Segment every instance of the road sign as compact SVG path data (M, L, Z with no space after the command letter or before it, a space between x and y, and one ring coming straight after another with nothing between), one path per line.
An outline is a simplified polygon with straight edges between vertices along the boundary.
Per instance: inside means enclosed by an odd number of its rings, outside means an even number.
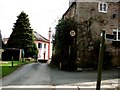
M70 34L72 37L76 35L76 33L73 29L72 31L71 29Z

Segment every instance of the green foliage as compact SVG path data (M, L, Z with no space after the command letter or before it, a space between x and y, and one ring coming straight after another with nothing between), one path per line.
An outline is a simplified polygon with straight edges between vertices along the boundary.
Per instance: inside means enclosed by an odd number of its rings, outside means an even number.
M12 66L14 67L9 66L0 66L1 67L2 67L2 75L0 75L0 79L1 78L8 75L13 72L19 67L17 66Z
M21 13L17 18L19 19L17 19L15 24L14 22L14 25L12 34L11 34L9 39L8 42L7 48L15 48L24 49L25 53L25 57L31 57L35 54L37 54L37 52L38 52L36 48L37 48L34 43L34 41L33 28L32 30L29 22L29 19L27 14L23 12L21 12Z
M50 64L51 66L56 68L60 68L59 63L60 65L61 57L60 51L57 51L56 53L52 55L52 60Z
M29 47L25 49L24 49L26 53L25 54L26 57L32 57L36 55L37 57L38 53L38 50L35 43L34 42L31 48Z
M75 30L77 33L77 24L74 20L69 18L70 19L67 18L65 19L63 19L59 20L59 22L57 26L56 27L55 40L56 45L57 43L57 48L62 48L63 46L66 47L66 45L69 45L73 43L73 39L70 35L70 31L73 30Z
M1 78L8 75L13 72L21 66L29 63L32 63L34 61L23 61L25 62L21 61L15 61L13 62L13 66L11 65L11 61L7 61L7 63L4 63L0 64L0 70L1 74L0 72L0 78Z
M69 56L69 46L72 46L73 44L76 45L76 39L77 35L73 37L70 36L70 31L73 30L77 33L77 24L74 20L69 18L69 19L68 18L64 19L59 20L59 22L57 26L56 25L56 30L54 44L55 53L52 58L52 63L54 64L58 64L55 66L59 66L60 62L62 66L61 65L61 69L65 70L67 66L68 69L66 70L70 70L74 69L74 64L76 59L75 55L76 51L75 50L71 50L71 53ZM72 51L75 51L75 53L73 52Z

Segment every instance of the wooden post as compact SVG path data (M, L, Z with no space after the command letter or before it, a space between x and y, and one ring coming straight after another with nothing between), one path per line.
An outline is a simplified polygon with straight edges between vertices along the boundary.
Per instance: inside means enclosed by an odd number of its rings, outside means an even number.
M24 61L24 57L25 53L24 54L24 49L22 49L22 63Z
M19 49L19 62L22 56L22 51L23 50Z
M103 64L104 52L104 48L105 44L104 46L105 38L105 30L102 31L102 36L100 45L99 58L98 68L98 72L97 81L96 90L100 90L101 82L102 70Z
M50 48L51 44L50 46L51 40L50 41L51 37L51 26L49 29L49 33L48 37L49 41L48 46L48 61L50 58Z
M46 56L45 55L45 53L46 55L45 50L43 54L44 54L44 61Z
M12 55L12 67L13 67L14 60L13 59L14 59Z

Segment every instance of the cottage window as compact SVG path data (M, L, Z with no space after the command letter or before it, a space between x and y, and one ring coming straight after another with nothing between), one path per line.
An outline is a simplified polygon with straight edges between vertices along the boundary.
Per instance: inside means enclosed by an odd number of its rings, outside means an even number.
M46 44L44 44L44 49L46 49Z
M106 2L99 2L99 4L98 8L99 12L107 13L108 5Z
M113 30L113 35L115 35L114 40L116 41L120 41L120 30L116 29Z
M42 43L38 43L38 48L42 48Z

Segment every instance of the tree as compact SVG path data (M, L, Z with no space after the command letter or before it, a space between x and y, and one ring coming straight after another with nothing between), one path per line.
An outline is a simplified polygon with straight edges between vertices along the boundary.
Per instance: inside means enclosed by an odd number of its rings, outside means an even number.
M33 55L37 55L38 51L37 52L37 47L35 46L34 41L33 29L31 29L31 28L28 16L25 12L22 11L20 14L20 15L17 16L18 20L17 18L16 23L14 23L14 25L12 33L10 36L9 40L8 41L7 48L15 48L24 49L25 55L25 57L32 57Z
M77 34L75 37L71 37L70 35L70 31L73 30L77 33L77 23L73 20L75 19L69 18L65 18L67 19L63 19L59 20L58 25L57 23L55 37L54 41L55 55L53 55L52 62L53 63L57 66L59 66L60 62L62 66L61 69L65 70L69 70L70 71L75 69L76 52L75 48L73 47L75 46L72 46L74 42L74 45L76 45L76 40ZM71 46L71 52L69 55L69 46ZM72 50L73 49L75 50Z

